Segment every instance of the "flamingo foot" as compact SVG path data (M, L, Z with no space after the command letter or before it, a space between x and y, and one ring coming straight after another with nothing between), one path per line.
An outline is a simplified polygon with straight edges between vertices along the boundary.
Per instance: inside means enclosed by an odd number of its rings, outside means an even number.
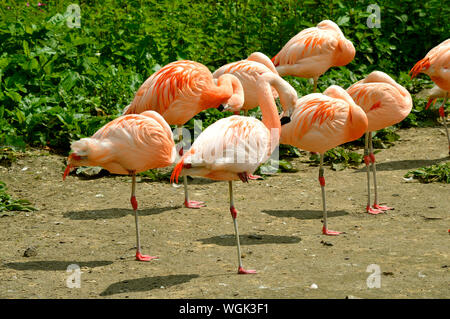
M159 257L155 256L143 255L139 252L136 252L136 260L139 261L149 261L153 259L159 259Z
M367 213L374 215L376 215L384 212L383 210L370 207L371 206L367 206L366 209Z
M389 210L393 210L394 208L386 206L378 205L379 204L374 204L373 207L378 210L386 211Z
M198 209L202 207L206 207L206 204L204 202L200 201L188 200L190 201L185 200L184 205L187 208Z
M257 175L248 174L248 179L251 180L256 180L263 179L261 176Z
M324 235L335 236L336 236L343 233L344 232L335 231L326 229L324 225L322 232Z
M256 274L256 270L245 270L244 268L240 267L238 269L238 274Z

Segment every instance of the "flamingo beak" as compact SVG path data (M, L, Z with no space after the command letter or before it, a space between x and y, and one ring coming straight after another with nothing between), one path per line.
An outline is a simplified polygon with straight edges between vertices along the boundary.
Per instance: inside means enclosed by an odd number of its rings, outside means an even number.
M66 178L68 174L69 175L70 172L72 168L71 164L68 164L64 172L63 177L63 182Z

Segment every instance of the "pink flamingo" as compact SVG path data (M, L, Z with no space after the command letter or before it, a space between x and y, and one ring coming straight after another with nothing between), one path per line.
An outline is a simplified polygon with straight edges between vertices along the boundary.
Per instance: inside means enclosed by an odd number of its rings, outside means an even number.
M259 52L253 52L247 59L227 64L219 68L213 73L213 77L217 78L225 74L231 74L237 77L240 81L244 90L244 103L241 109L244 111L244 116L248 116L248 110L258 107L259 103L258 90L258 81L261 75L265 73L272 73L278 76L278 74L271 60L265 55ZM287 86L285 81L272 81L273 85L272 90L272 94L274 98L280 97L280 102L284 105L295 105L297 98L297 94L295 90L291 85ZM261 176L249 174L248 178L252 180L261 178ZM282 92L283 90L287 91L279 95L278 91Z
M244 97L242 85L237 78L229 74L224 75L215 80L207 67L197 62L186 60L169 63L147 79L138 90L131 104L124 110L123 114L141 113L147 110L153 110L162 115L169 125L178 125L178 140L181 141L182 133L182 126L197 114L209 108L223 108L224 105L235 111L240 109L243 103ZM199 208L205 206L205 202L189 200L187 177L183 177L185 196L184 206L188 208ZM181 148L180 155L183 152Z
M446 131L449 147L449 155L450 153L450 137L446 121L445 110L445 104L448 98L450 90L450 39L448 39L443 42L429 51L424 58L416 63L409 73L411 73L411 79L415 77L420 73L424 73L428 75L435 84L442 90L446 92L443 102L439 109L439 113ZM431 102L428 102L427 109Z
M373 153L372 136L372 132L398 123L408 116L412 108L412 100L411 96L407 90L396 82L386 73L378 71L374 71L365 78L349 87L347 91L353 99L366 113L368 121L368 126L365 135L364 161L367 169L368 203L366 207L366 211L371 214L377 214L392 209L391 207L381 206L378 203L375 157ZM371 208L370 191L370 170L369 166L370 162L373 171L374 189L374 203Z
M171 129L162 116L153 111L146 111L140 114L124 115L110 122L97 131L91 138L83 138L71 144L72 153L68 156L68 164L63 176L63 181L72 168L80 166L100 166L115 174L131 174L132 178L131 204L135 214L137 248L136 255L136 260L143 261L148 261L159 257L141 255L137 207L138 207L135 193L136 173L142 172L149 169L165 167L172 164L176 156L176 150Z
M316 91L318 78L327 71L330 67L347 65L354 59L355 53L355 49L351 41L347 40L337 24L329 20L324 20L315 27L304 29L287 42L280 52L272 58L272 60L280 76L286 76L288 75L305 78L313 78L314 84L314 92Z
M325 189L325 182L323 164L324 154L326 151L344 143L355 140L362 136L366 130L368 123L366 114L352 99L345 90L338 86L332 85L322 93L314 93L304 96L298 100L291 116L291 122L282 126L280 144L287 144L312 152L320 153L319 181L322 193L323 215L323 224L322 233L326 235L339 235L341 232L329 230L327 223L327 215Z
M262 114L262 121L255 118L235 115L221 119L206 128L197 138L190 149L185 153L172 172L171 180L177 180L180 175L186 175L201 176L215 180L229 181L230 210L233 220L236 238L238 257L238 274L256 273L254 270L245 270L242 265L237 218L237 211L234 205L233 190L233 181L238 179L248 183L248 177L259 165L267 160L277 145L279 140L281 125L274 98L272 94L271 85L277 84L286 87L285 92L289 92L289 84L280 77L272 73L263 73L257 83L259 102Z
M267 72L270 72L279 75L271 60L265 55L259 52L254 52L246 59L224 65L218 69L213 74L213 78L218 78L224 74L231 74L237 77L240 81L244 90L244 103L241 109L244 111L244 116L248 116L248 110L258 107L259 103L257 93L257 81L260 75ZM271 91L275 99L279 96L276 90Z

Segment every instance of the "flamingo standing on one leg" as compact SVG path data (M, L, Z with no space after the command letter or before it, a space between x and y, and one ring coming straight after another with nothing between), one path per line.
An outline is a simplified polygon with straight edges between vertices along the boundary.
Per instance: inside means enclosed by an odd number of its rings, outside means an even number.
M244 116L248 116L248 111L259 106L258 86L258 81L261 75L265 73L272 73L278 76L278 74L271 60L265 55L259 52L253 52L247 59L227 64L219 68L213 73L213 77L219 77L225 74L231 74L237 77L240 81L243 87L244 93L244 103L241 109L244 110ZM297 93L293 87L286 85L286 81L272 81L273 85L272 90L272 94L274 98L280 97L280 102L288 109L296 103L297 98ZM260 176L251 174L247 177L252 180L261 178Z
M278 144L280 135L281 125L274 98L272 94L271 87L276 81L288 88L289 84L280 77L272 73L263 73L257 83L259 102L262 114L262 121L255 118L235 115L219 120L208 127L197 137L192 146L183 156L173 170L171 180L177 179L181 175L201 176L212 179L229 181L230 209L234 224L238 256L238 274L254 273L254 270L245 270L242 265L237 218L237 211L234 205L232 181L237 180L248 181L248 175L254 172L257 167L268 159L275 148Z
M153 111L147 111L140 114L124 115L108 123L99 130L90 138L84 138L71 144L72 153L68 156L68 164L63 176L63 181L73 167L84 166L100 166L115 174L132 174L132 181L131 204L135 213L136 233L136 259L140 261L148 261L157 257L141 254L137 206L138 206L135 193L136 174L150 169L165 167L172 164L176 156L176 150L171 129L162 116Z
M347 65L354 59L355 53L355 49L351 41L346 38L336 23L329 20L324 20L315 27L304 29L287 42L277 55L271 58L280 76L284 76L288 75L305 78L313 78L314 82L314 92L316 91L318 78L327 71L330 67Z
M446 121L445 110L445 104L448 98L450 90L450 39L448 39L443 42L429 51L424 58L416 63L409 73L411 73L411 79L418 75L420 73L426 73L436 85L441 89L446 92L443 102L439 109L439 113L445 129L448 141L449 149L449 155L450 153L450 136Z
M131 104L124 110L123 114L141 113L147 110L153 110L161 114L169 125L177 125L178 129L178 141L181 141L182 131L182 126L197 114L209 108L221 108L226 104L231 110L235 111L240 109L244 100L243 89L241 84L237 78L231 75L227 74L220 77L216 80L213 79L212 74L206 66L197 62L187 60L171 62L162 68L147 79L138 90ZM199 208L205 206L204 202L189 200L189 196L186 176L184 176L184 184L185 198L184 205L188 208Z
M319 181L322 193L323 215L323 224L322 233L326 235L338 235L342 232L333 231L328 229L327 220L327 214L325 192L325 182L323 165L324 153L328 150L333 148L341 144L355 140L362 136L367 129L368 123L367 117L364 111L356 104L345 90L338 86L332 85L322 93L314 93L304 96L298 100L291 116L291 122L282 126L280 144L287 144L312 152L320 153Z
M372 132L398 123L408 116L412 108L412 100L411 96L407 90L396 82L386 73L378 71L374 71L365 78L349 87L347 91L353 99L366 113L368 120L368 127L365 136L364 160L367 170L368 198L368 203L366 207L366 211L371 214L377 214L393 208L385 206L380 206L378 203L375 157L373 152L372 137ZM370 192L370 170L369 166L370 162L373 171L374 189L374 203L371 207Z

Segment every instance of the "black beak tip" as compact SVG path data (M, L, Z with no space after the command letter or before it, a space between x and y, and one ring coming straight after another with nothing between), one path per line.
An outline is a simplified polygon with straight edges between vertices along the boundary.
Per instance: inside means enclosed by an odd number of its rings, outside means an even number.
M216 108L221 112L223 112L224 108L224 106L222 105L220 105Z
M291 118L287 116L285 116L280 119L281 125L284 125L290 122L291 120Z

